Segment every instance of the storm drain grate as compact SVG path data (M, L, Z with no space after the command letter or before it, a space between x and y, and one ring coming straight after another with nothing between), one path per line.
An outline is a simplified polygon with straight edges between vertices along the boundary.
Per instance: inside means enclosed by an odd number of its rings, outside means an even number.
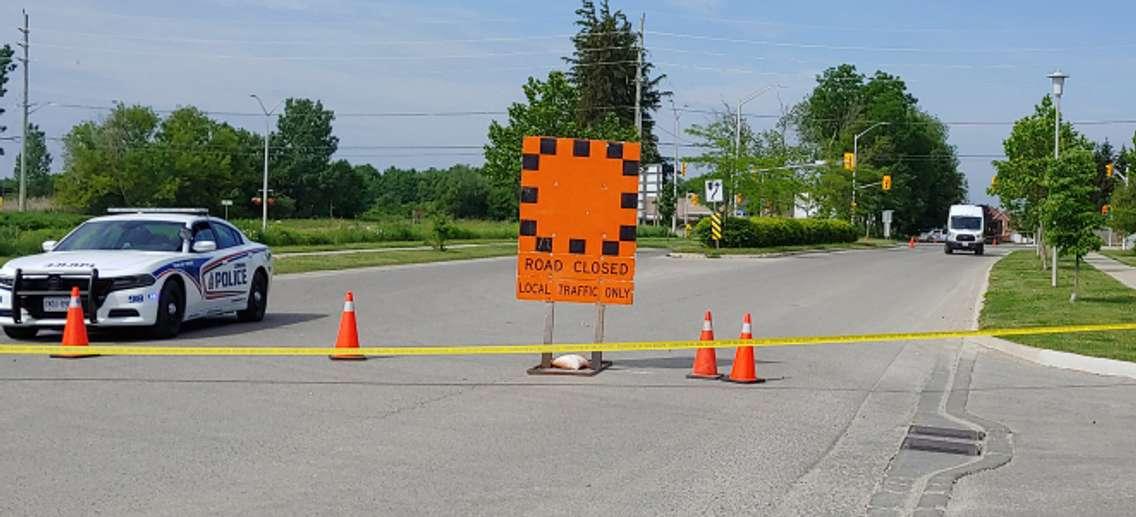
M902 446L906 449L974 456L980 455L982 451L981 441L985 438L985 433L968 429L963 429L933 426L911 425Z

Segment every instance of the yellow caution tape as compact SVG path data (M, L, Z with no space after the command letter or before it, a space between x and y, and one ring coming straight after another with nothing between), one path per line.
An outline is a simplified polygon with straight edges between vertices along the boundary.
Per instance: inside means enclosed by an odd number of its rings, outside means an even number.
M692 340L633 342L500 345L389 347L363 347L356 349L338 349L339 353L348 355L389 356L495 355L518 354L656 351L702 348L727 348L741 346L767 347L907 341L938 340L985 336L1008 336L1136 330L1136 323L1109 324L1050 326L972 330L892 333L850 335L777 337L748 340L724 340L706 341ZM326 356L335 354L337 350L331 347L185 346L153 346L97 345L85 347L66 347L55 345L0 345L0 355L95 354L104 355L155 356Z

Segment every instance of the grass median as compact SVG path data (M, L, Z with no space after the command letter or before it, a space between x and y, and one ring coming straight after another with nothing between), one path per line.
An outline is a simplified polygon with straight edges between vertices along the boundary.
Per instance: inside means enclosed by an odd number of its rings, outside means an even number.
M312 255L289 257L278 257L275 262L276 272L281 274L314 271L347 269L367 267L463 260L514 255L516 251L516 244L512 242L505 242L438 251L434 250L400 250L396 248L339 255Z
M1130 250L1123 250L1112 249L1108 250L1102 250L1101 254L1131 266L1136 267L1136 251Z
M1071 259L1059 262L1058 288L1050 287L1050 273L1041 271L1034 251L1014 251L996 264L990 274L990 282L980 320L981 328L995 328L1136 322L1136 291L1125 286L1111 277L1083 263L1081 269L1077 302L1069 302L1073 278L1073 263ZM1117 331L1112 332L1019 336L1006 338L1012 341L1031 346L1092 356L1136 362L1136 331Z
M682 253L695 253L704 254L710 257L725 255L763 255L787 253L821 251L832 251L862 249L889 248L897 245L897 241L884 239L861 239L855 242L775 246L755 248L725 248L717 249L706 246L699 242L690 240L683 240L669 247L673 252Z

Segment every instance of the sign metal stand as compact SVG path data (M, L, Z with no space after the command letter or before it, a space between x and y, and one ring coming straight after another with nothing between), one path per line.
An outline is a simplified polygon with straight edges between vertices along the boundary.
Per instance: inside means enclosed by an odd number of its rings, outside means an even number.
M605 316L607 304L628 305L633 304L636 243L636 224L641 172L638 143L526 136L522 143L522 163L516 294L519 300L545 301L544 344L554 344L555 302L589 303L595 306L594 343L602 343L605 338ZM554 368L554 353L541 353L540 364L526 370L530 374L593 376L611 366L599 350L590 353L589 368L577 370Z

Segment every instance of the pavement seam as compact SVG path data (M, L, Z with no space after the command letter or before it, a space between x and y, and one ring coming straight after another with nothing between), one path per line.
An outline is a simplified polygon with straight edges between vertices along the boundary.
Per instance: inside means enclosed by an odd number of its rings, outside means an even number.
M948 357L942 356L923 387L923 396L937 396L933 414L917 413L912 422L936 416L971 429L980 430L986 432L985 449L982 455L958 464L936 470L915 478L892 476L891 463L865 508L867 514L879 514L883 512L893 512L903 515L941 515L945 513L955 482L963 476L999 467L1010 461L1012 454L1009 429L1001 424L971 414L966 409L974 363L977 357L976 347L964 341L957 352ZM893 462L904 450L897 449Z
M970 413L966 408L969 397L969 389L956 390L954 384L965 385L968 389L972 381L973 369L978 357L977 347L969 343L960 349L955 366L955 375L946 400L946 412L955 417L969 422L986 432L985 447L983 453L972 461L953 467L943 469L928 476L928 480L914 513L932 513L945 514L954 485L963 477L981 472L998 468L1009 463L1013 456L1012 431L1005 425ZM927 490L926 485L935 487L934 491Z
M860 419L873 395L883 393L887 390L879 390L880 386L887 377L889 372L903 354L912 349L909 343L903 343L888 363L882 370L879 376L870 389L865 392L858 405L856 411L848 420L838 434L822 453L794 480L785 496L792 494L797 488L811 474L828 458L847 437L853 426ZM781 500L771 514L780 515L786 513L785 501ZM894 453L888 460L888 466L894 457Z

